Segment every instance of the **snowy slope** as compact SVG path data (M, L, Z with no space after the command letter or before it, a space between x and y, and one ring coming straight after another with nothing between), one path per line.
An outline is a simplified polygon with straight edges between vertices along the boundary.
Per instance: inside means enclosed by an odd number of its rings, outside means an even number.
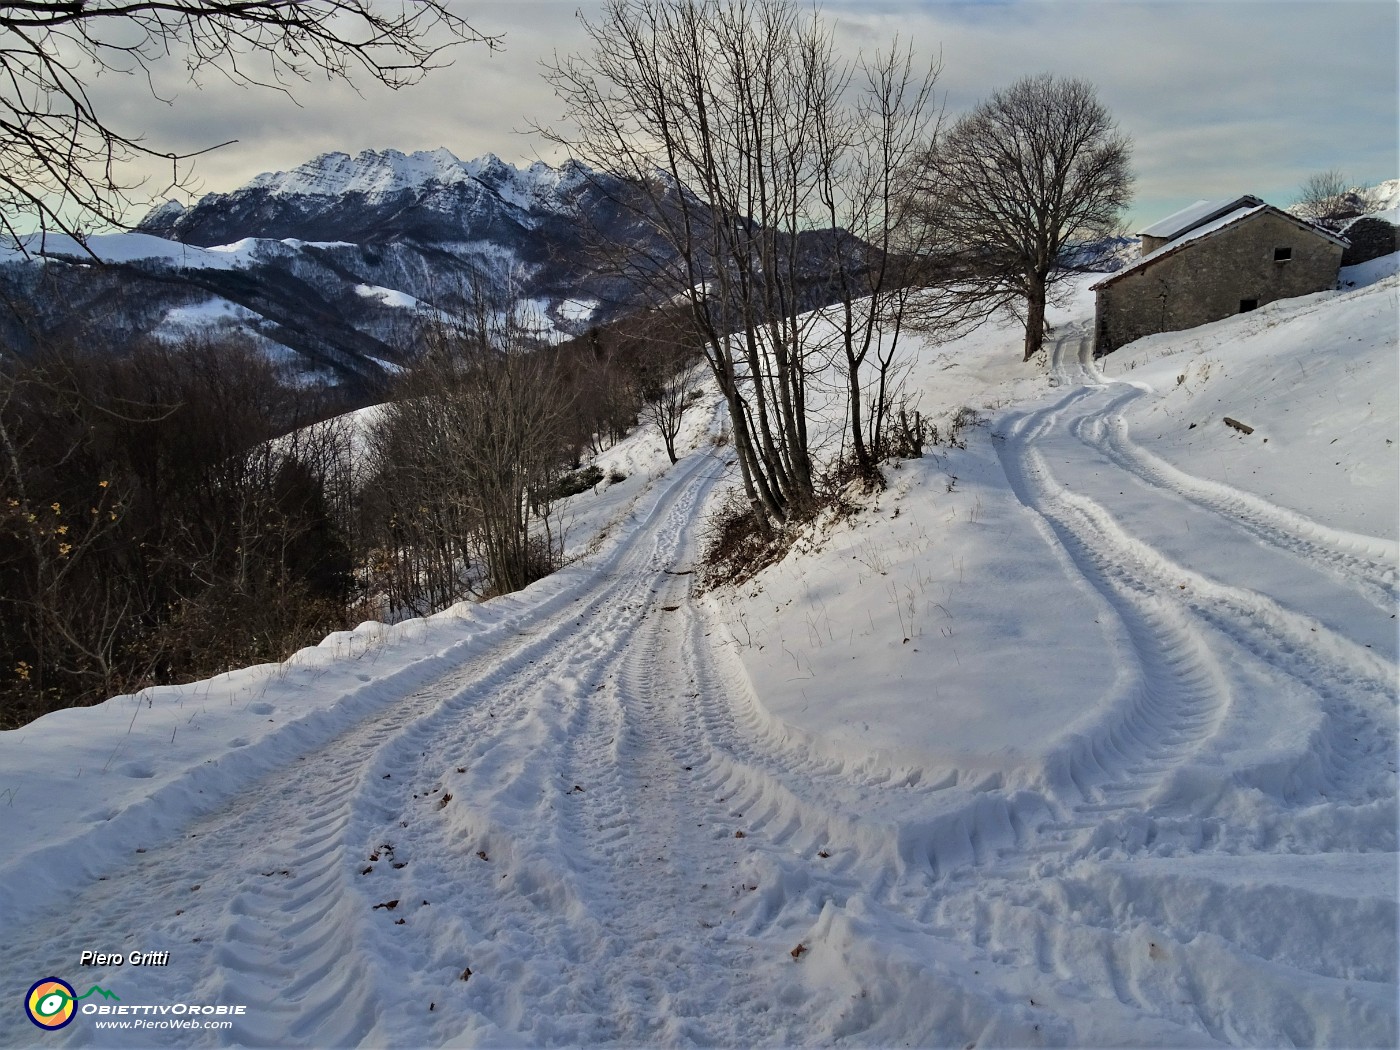
M122 1004L244 1004L231 1030L98 1029L92 1014L40 1039L56 1045L852 1045L1394 1045L1397 1039L1396 667L1396 278L1372 266L1351 290L1287 302L1208 327L1137 342L1096 365L1089 357L1084 289L1060 312L1046 365L1022 367L1015 330L993 324L954 344L922 347L909 380L942 428L962 404L986 416L965 441L889 471L890 488L848 520L820 523L787 558L742 588L696 598L691 585L706 505L733 478L719 414L695 409L674 468L653 435L638 433L599 461L627 478L569 501L580 560L523 593L389 628L368 624L274 665L50 716L0 738L0 916L11 942L0 968L14 1000L45 974L114 990ZM166 967L78 966L81 950L171 952ZM22 1018L0 1030L5 1046L37 1041ZM1222 424L1226 413L1256 426L1247 439Z
M1395 1039L1397 458L1396 280L1274 305L1271 312L1141 341L1105 359L1103 373L1088 358L1090 303L1082 298L1058 319L1044 396L1028 402L1014 363L1014 332L925 359L918 372L927 408L1011 404L959 449L901 467L878 503L754 580L741 601L716 601L713 611L749 676L752 724L777 746L819 753L841 771L938 789L887 814L904 857L926 861L932 873L920 919L1044 980L1005 973L1001 991L1020 986L1065 1025L1053 1042L1122 1044L1170 1038L1137 1026L1151 1018L1185 1026L1170 1037L1202 1042L1388 1045ZM1302 922L1280 930L1275 909L1282 886ZM1257 425L1249 439L1222 424L1227 413ZM1124 1028L1108 1014L1120 1005L1137 1017Z
M1375 210L1373 214L1392 223L1400 223L1400 179L1393 179L1382 182L1371 188Z
M1169 338L1157 336L1140 341L1127 356L1111 355L1103 365L1111 377L1150 382L1161 393L1148 396L1133 417L1134 427L1152 449L1191 474L1225 485L1239 485L1261 496L1350 531L1396 539L1398 492L1396 435L1385 425L1393 420L1394 391L1400 379L1392 285L1362 288L1339 297L1327 294L1267 305L1256 317L1236 317ZM1221 424L1222 416L1237 417L1257 431L1248 437Z
M86 262L94 256L106 263L152 262L175 269L229 269L249 265L256 244L252 241L210 249L178 243L144 233L117 233L91 236L81 245L71 238L63 235L33 235L24 239L24 251L35 257L40 256ZM6 261L19 257L17 251L6 255Z

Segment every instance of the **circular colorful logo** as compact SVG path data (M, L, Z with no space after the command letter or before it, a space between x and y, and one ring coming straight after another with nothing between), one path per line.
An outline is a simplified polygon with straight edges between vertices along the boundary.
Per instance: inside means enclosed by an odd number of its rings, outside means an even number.
M39 1027L48 1030L60 1029L70 1023L74 1019L76 993L71 985L55 977L48 977L37 982L30 988L25 1001L26 1012L30 1020Z

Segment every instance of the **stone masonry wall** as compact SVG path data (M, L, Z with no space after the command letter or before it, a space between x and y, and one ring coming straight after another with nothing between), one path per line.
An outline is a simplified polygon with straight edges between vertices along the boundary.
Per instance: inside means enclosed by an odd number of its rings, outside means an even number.
M1343 247L1307 231L1279 216L1265 211L1120 278L1096 292L1095 353L1101 355L1146 335L1189 328L1241 312L1243 301L1253 300L1256 305L1335 288ZM1289 261L1274 261L1279 248L1292 248Z

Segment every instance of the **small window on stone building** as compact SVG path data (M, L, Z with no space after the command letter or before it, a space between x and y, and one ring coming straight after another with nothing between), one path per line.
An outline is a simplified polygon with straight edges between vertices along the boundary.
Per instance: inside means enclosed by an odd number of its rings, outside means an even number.
M1292 251L1291 247L1276 247L1274 250L1274 262L1281 262L1290 261L1292 257Z
M1258 299L1240 299L1239 313L1251 311L1258 308Z

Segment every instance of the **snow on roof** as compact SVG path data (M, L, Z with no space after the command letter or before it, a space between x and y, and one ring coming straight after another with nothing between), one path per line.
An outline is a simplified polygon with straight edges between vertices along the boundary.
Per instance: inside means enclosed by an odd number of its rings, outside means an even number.
M1196 227L1242 207L1250 207L1264 204L1262 200L1251 195L1244 195L1239 197L1213 200L1200 200L1139 232L1139 236L1171 239L1190 231Z
M1238 208L1200 226L1160 247L1154 251L1117 271L1109 277L1094 284L1092 288L1097 289L1103 287L1122 275L1143 268L1161 257L1173 253L1184 246L1206 237L1249 216L1264 210L1269 205L1257 205Z
M1191 230L1092 285L1091 290L1103 288L1125 275L1139 270L1168 255L1261 212L1268 211L1278 215L1311 232L1344 246L1348 243L1345 239L1311 223L1302 220L1266 203L1260 202L1253 205L1238 207ZM1241 200L1258 200L1248 197Z

